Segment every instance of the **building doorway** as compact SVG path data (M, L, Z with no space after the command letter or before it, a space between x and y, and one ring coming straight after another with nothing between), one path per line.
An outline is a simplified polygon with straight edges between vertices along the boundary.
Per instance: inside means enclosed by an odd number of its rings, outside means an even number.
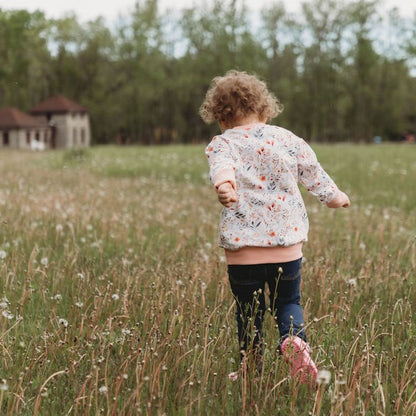
M9 146L9 132L4 132L3 135L3 146Z

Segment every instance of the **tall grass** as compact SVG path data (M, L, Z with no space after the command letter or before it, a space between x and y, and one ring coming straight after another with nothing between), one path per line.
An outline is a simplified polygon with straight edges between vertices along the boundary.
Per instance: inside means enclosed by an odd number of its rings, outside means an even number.
M265 363L262 375L247 373L233 384L226 375L239 367L232 298L228 286L223 253L216 246L218 216L220 207L208 182L207 168L202 146L93 148L85 152L24 153L3 150L0 154L0 311L0 413L6 415L354 415L416 415L415 280L416 147L403 145L363 146L315 146L322 164L350 195L353 204L349 210L329 210L305 194L311 221L310 241L304 246L303 301L314 360L333 375L331 381L312 391L289 378L287 365L274 350L278 336L271 319L266 320Z

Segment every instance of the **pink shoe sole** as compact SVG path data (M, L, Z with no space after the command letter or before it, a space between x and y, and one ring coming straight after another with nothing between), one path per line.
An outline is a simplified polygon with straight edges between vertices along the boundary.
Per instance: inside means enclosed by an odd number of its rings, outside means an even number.
M303 384L315 383L317 378L318 370L310 355L310 351L308 346L305 341L298 337L290 337L285 339L281 346L281 350L284 357L287 362L290 363L290 373L293 378L297 378Z

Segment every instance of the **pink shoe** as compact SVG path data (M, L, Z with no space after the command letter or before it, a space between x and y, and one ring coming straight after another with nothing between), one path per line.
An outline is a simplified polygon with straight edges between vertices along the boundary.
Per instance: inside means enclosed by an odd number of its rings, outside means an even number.
M304 384L314 383L316 381L318 370L310 355L310 350L305 341L298 337L289 337L284 340L281 346L282 353L286 361L290 363L290 373L293 378L299 378L299 381Z

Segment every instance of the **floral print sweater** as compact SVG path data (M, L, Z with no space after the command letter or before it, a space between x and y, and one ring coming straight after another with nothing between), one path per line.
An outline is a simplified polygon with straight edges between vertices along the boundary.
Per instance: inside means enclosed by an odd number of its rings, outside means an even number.
M314 152L305 141L286 129L280 127L262 123L258 123L225 130L221 135L214 137L205 150L210 169L210 178L216 188L226 182L230 182L236 191L238 199L231 207L221 210L219 245L227 250L236 250L246 247L288 247L307 240L309 224L306 209L298 186L299 182L312 194L325 204L333 200L339 191L335 183L320 165Z

